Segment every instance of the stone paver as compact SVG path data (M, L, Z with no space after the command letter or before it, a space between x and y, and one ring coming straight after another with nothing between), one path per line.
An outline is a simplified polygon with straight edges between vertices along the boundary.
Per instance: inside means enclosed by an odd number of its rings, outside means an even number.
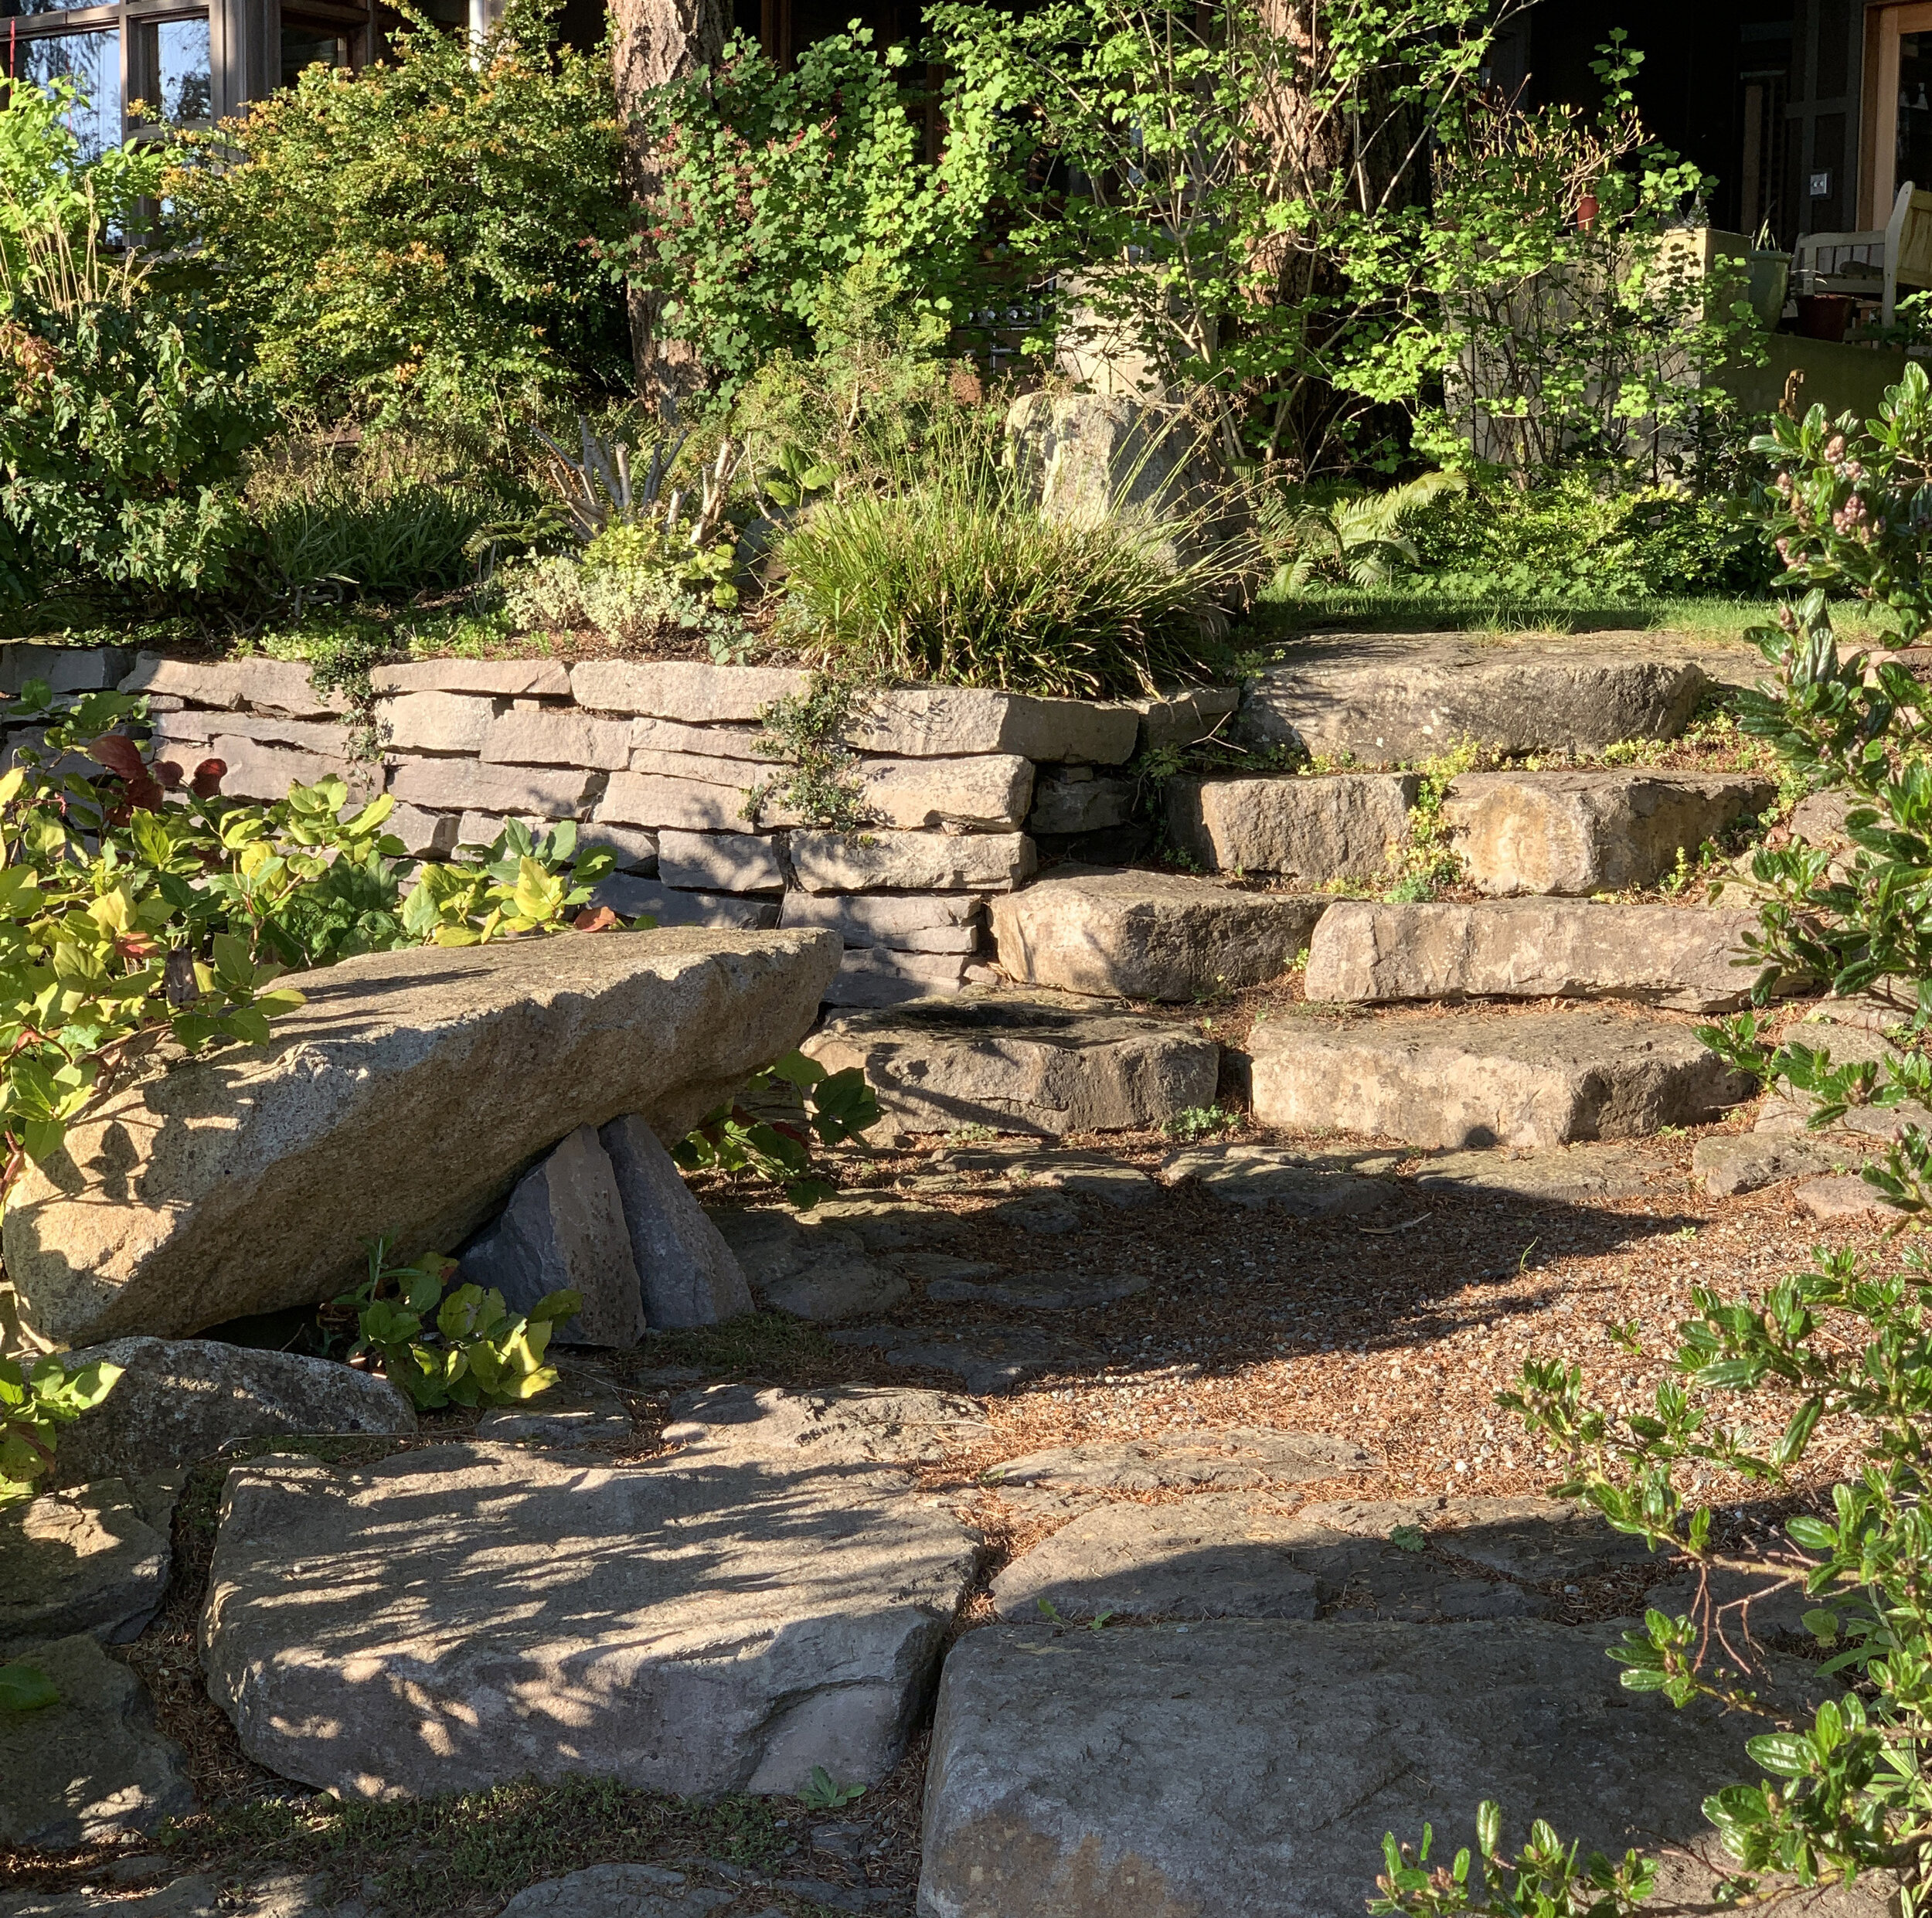
M1722 1198L1757 1190L1791 1178L1814 1177L1855 1165L1864 1155L1856 1146L1811 1134L1755 1132L1713 1135L1698 1141L1692 1151L1693 1171L1711 1196Z
M1498 1151L1465 1151L1430 1156L1413 1168L1413 1180L1417 1186L1506 1193L1555 1202L1583 1202L1623 1199L1641 1194L1662 1169L1655 1157L1631 1147L1584 1144L1526 1157Z
M920 1002L889 1011L833 1015L802 1048L831 1071L861 1066L887 1113L909 1131L951 1132L978 1124L1005 1131L1050 1135L1157 1125L1181 1111L1213 1103L1219 1068L1218 1045L1172 1024L1097 1009L1077 1001L1022 994L971 993L952 1000Z
M1821 1223L1872 1219L1899 1219L1905 1216L1888 1204L1879 1192L1855 1174L1830 1174L1804 1180L1794 1190L1792 1198L1808 1217Z
M0 1918L372 1918L365 1906L357 1899L325 1904L321 1878L284 1872L238 1885L207 1874L192 1874L156 1888L108 1901L94 1886L73 1892L0 1894Z
M1066 1193L1098 1199L1120 1209L1145 1206L1158 1195L1148 1175L1131 1164L1102 1152L1004 1144L950 1148L933 1155L929 1171L916 1182L922 1189L964 1191L978 1189L971 1180L960 1175L993 1173L1009 1187Z
M1126 1441L1097 1441L1044 1450L1005 1461L988 1471L986 1481L1001 1488L1028 1488L1067 1495L1128 1495L1165 1490L1238 1491L1311 1482L1369 1468L1373 1461L1354 1442L1329 1436L1264 1427L1208 1428Z
M169 1538L147 1522L134 1497L123 1481L112 1478L0 1505L0 1644L15 1638L56 1639L86 1631L110 1644L135 1637L158 1610L166 1587L171 1558Z
M1332 1025L1311 1019L1272 1020L1257 1028L1250 1040L1253 1110L1260 1123L1296 1131L1332 1127L1433 1146L1537 1148L1651 1134L1662 1125L1704 1124L1750 1096L1750 1083L1723 1064L1685 1025L1613 1012L1578 1011L1509 1015L1401 1015Z
M502 1909L498 1918L701 1918L735 1902L736 1892L692 1886L684 1874L641 1864L612 1863L597 1865L532 1886L518 1893Z
M787 1466L916 1465L940 1463L955 1447L980 1444L992 1437L981 1408L971 1398L923 1388L848 1386L798 1392L734 1383L709 1386L683 1396L674 1403L663 1437L692 1458L744 1457Z
M1312 1219L1347 1216L1378 1210L1396 1195L1396 1188L1379 1178L1340 1167L1311 1163L1309 1156L1278 1148L1241 1145L1215 1145L1185 1148L1163 1161L1159 1176L1169 1186L1193 1180L1214 1198L1247 1209L1277 1208L1291 1217ZM1362 1155L1377 1170L1393 1170L1400 1155Z
M210 1694L233 1719L243 1750L280 1774L360 1797L477 1789L527 1774L551 1780L587 1771L679 1794L797 1790L816 1764L844 1780L875 1781L895 1762L916 1719L950 1620L969 1588L976 1548L954 1518L915 1499L896 1471L794 1471L736 1457L607 1467L573 1457L474 1443L429 1448L360 1471L267 1461L232 1472L226 1486L201 1634Z
M1420 780L1411 774L1343 774L1319 776L1176 779L1167 788L1166 815L1169 837L1178 847L1209 871L1280 876L1313 887L1346 880L1367 882L1386 878L1393 855L1407 841Z
M1302 1506L1296 1515L1304 1524L1366 1539L1386 1539L1400 1528L1413 1527L1454 1555L1511 1579L1545 1584L1636 1566L1661 1565L1643 1539L1618 1532L1595 1512L1541 1497L1438 1496L1393 1499L1336 1501Z
M834 1343L872 1347L881 1350L889 1365L947 1372L959 1378L972 1394L988 1396L1007 1391L1040 1374L1072 1369L1091 1362L1098 1355L1083 1344L1032 1328L981 1328L953 1335L900 1327L881 1326L835 1331L828 1335Z

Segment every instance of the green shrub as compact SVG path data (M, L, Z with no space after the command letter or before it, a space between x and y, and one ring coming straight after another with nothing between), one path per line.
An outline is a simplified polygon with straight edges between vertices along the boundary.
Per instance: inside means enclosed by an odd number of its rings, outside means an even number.
M851 495L815 507L782 540L777 553L786 576L781 618L785 628L875 678L981 685L1020 692L1088 697L1129 696L1208 675L1208 655L1223 623L1218 602L1247 554L1225 544L1199 557L1185 556L1204 530L1199 518L1110 514L1091 523L1053 519L1031 502L1012 474L976 458L904 492Z
M43 87L23 77L9 80L5 108L0 111L0 260L9 273L17 275L23 265L25 236L53 227L77 240L97 224L116 231L130 223L142 201L156 192L162 162L158 148L140 142L111 147L93 161L84 160L73 124L87 97L64 76Z
M601 250L621 237L626 224L608 59L552 46L555 6L541 0L515 0L481 48L417 16L396 34L392 58L354 73L317 66L216 134L184 137L165 183L183 223L219 267L223 305L257 345L263 376L287 413L299 423L461 420L502 435L509 420L581 395L628 386L630 349L621 294Z

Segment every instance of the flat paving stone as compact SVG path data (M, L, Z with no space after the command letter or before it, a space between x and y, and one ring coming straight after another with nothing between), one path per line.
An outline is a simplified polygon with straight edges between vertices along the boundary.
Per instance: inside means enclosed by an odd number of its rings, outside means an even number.
M1752 1083L1705 1047L1689 1026L1640 1015L1581 1009L1515 1015L1398 1014L1333 1024L1311 1017L1270 1019L1251 1036L1253 1111L1260 1123L1295 1131L1335 1128L1433 1146L1534 1149L1652 1134L1662 1125L1706 1123L1750 1097Z
M951 1148L934 1155L927 1178L951 1181L948 1190L974 1190L965 1174L991 1175L1022 1189L1073 1193L1127 1209L1145 1204L1158 1196L1149 1175L1134 1165L1102 1153L1073 1150L1047 1149L1014 1144Z
M1060 1236L1078 1230L1083 1222L1079 1209L1063 1194L1052 1192L1026 1194L1000 1201L992 1207L988 1216L993 1221L1032 1235Z
M969 1393L988 1396L1008 1391L1041 1374L1072 1369L1093 1362L1098 1355L1091 1348L1036 1328L981 1328L951 1335L896 1326L835 1330L828 1335L833 1343L878 1348L890 1365L950 1372L961 1379Z
M1415 1168L1411 1177L1417 1187L1506 1193L1528 1199L1568 1202L1619 1199L1640 1195L1662 1169L1655 1157L1626 1146L1581 1144L1526 1157L1497 1151L1464 1151L1432 1156Z
M1858 1175L1829 1174L1804 1180L1794 1189L1792 1198L1808 1217L1821 1223L1859 1220L1871 1218L1902 1219L1906 1216L1889 1204L1879 1192Z
M888 1010L832 1015L801 1048L831 1071L861 1066L886 1112L910 1132L954 1132L971 1126L1037 1135L1148 1127L1213 1100L1219 1072L1219 1045L1171 1022L1095 1008L1090 1001L994 991L970 991L954 998L920 1001Z
M1506 1577L1534 1584L1559 1583L1634 1566L1656 1566L1662 1563L1642 1539L1617 1531L1597 1514L1564 1502L1535 1497L1440 1496L1390 1500L1342 1500L1304 1505L1296 1515L1303 1523L1357 1536L1385 1540L1402 1527L1423 1531L1428 1542Z
M944 1277L927 1284L924 1296L931 1302L943 1304L991 1304L1058 1311L1090 1309L1146 1291L1150 1282L1145 1276L1124 1274L1084 1278L1072 1274L1054 1276L1022 1274L997 1280L972 1280Z
M970 1260L941 1253L912 1253L902 1255L896 1262L900 1270L916 1281L967 1280L995 1277L1007 1269L1002 1265L985 1260Z
M956 1448L985 1443L993 1435L980 1406L971 1398L923 1388L845 1386L799 1391L734 1383L711 1386L676 1399L663 1437L689 1457L744 1457L789 1466L913 1465L940 1464Z
M250 1757L282 1776L363 1798L478 1790L529 1774L549 1781L590 1772L648 1790L704 1796L726 1791L796 1792L818 1764L844 1780L876 1781L895 1763L920 1712L950 1624L971 1583L978 1546L951 1515L913 1497L904 1474L880 1469L788 1470L736 1455L624 1467L570 1455L471 1443L426 1448L361 1470L269 1461L235 1469L226 1481L200 1634L208 1686Z
M566 1359L560 1365L560 1381L534 1399L487 1411L478 1421L475 1436L484 1441L562 1446L628 1443L634 1436L633 1423L624 1400L610 1380Z
M113 1478L0 1506L0 1643L12 1638L58 1639L84 1631L111 1644L134 1638L158 1610L165 1590L172 1557L169 1537L147 1522L135 1495L121 1479Z
M857 1233L831 1224L806 1228L794 1213L774 1208L719 1209L709 1215L736 1258L758 1301L809 1321L826 1322L889 1311L910 1297L910 1288L902 1274L869 1256Z
M1538 1620L1425 1624L1233 1619L1094 1631L1003 1624L969 1633L951 1651L942 1678L927 1774L920 1910L939 1918L1358 1918L1379 1869L1385 1832L1413 1844L1432 1822L1440 1854L1473 1841L1475 1806L1490 1797L1504 1807L1505 1844L1519 1845L1539 1817L1587 1851L1673 1845L1716 1852L1699 1806L1715 1782L1743 1774L1737 1723L1701 1701L1677 1712L1632 1698L1605 1652L1621 1626L1573 1627ZM1859 1886L1857 1900L1834 1908L1877 1918L1888 1888Z
M885 1252L939 1244L958 1234L966 1222L940 1209L892 1195L867 1194L844 1195L821 1201L808 1212L796 1216L796 1223L807 1236L828 1229L849 1234L869 1252Z
M79 1633L49 1642L17 1641L6 1647L5 1659L31 1664L43 1671L60 1692L58 1702L36 1711L0 1714L0 1844L54 1849L113 1842L155 1830L167 1819L185 1817L196 1807L182 1751L156 1729L149 1698L133 1671L107 1657L91 1634Z
M504 1906L498 1918L701 1918L733 1903L738 1894L733 1891L693 1886L683 1874L641 1864L611 1863L597 1865L527 1887Z
M1240 1491L1306 1483L1369 1468L1375 1461L1353 1440L1257 1426L1205 1429L1124 1441L1097 1441L1040 1450L1002 1462L985 1474L985 1482L999 1489L1032 1488L1057 1493L1128 1495L1165 1490Z
M1692 1172L1711 1196L1720 1198L1748 1192L1796 1178L1810 1178L1856 1167L1870 1148L1809 1134L1756 1132L1713 1135L1698 1141L1692 1151Z
M1162 1182L1172 1186L1192 1179L1214 1198L1233 1206L1256 1210L1273 1208L1294 1218L1312 1219L1377 1211L1398 1195L1394 1186L1338 1165L1323 1166L1304 1155L1281 1149L1248 1145L1193 1147L1172 1155L1159 1168ZM1391 1171L1401 1161L1402 1155L1384 1153L1352 1161Z

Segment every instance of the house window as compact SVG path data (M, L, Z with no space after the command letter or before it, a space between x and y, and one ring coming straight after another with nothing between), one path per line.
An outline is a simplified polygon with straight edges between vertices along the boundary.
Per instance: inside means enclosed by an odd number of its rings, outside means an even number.
M1901 185L1909 181L1922 188L1932 187L1932 3L1873 7L1866 16L1866 133L1859 206L1869 226L1885 225Z
M124 0L114 6L76 6L58 11L43 0L0 0L0 74L48 85L60 79L70 80L86 98L70 111L68 122L85 156L92 158L155 119L185 126L208 124L213 118L213 70L208 15L186 12L161 0ZM131 115L136 101L147 110L141 121Z

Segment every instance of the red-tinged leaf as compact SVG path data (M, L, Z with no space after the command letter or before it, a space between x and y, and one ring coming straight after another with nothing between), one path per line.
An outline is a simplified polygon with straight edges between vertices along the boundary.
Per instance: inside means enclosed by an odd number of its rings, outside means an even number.
M789 1123L783 1121L771 1121L771 1129L809 1150L811 1142L808 1135Z
M182 785L183 778L182 769L178 763L171 760L155 762L150 770L161 787L166 790L175 790Z
M122 736L108 734L94 740L87 749L89 755L117 776L130 782L147 777L147 769L134 742Z
M218 758L210 758L200 763L197 767L191 784L191 789L196 796L203 798L213 797L219 793L222 780L229 769L226 762Z
M114 943L114 950L121 957L128 959L145 959L158 950L158 943L150 936L140 933L123 933L116 936Z
M604 906L579 913L573 922L573 929L580 932L596 933L621 925L619 916L609 907Z

